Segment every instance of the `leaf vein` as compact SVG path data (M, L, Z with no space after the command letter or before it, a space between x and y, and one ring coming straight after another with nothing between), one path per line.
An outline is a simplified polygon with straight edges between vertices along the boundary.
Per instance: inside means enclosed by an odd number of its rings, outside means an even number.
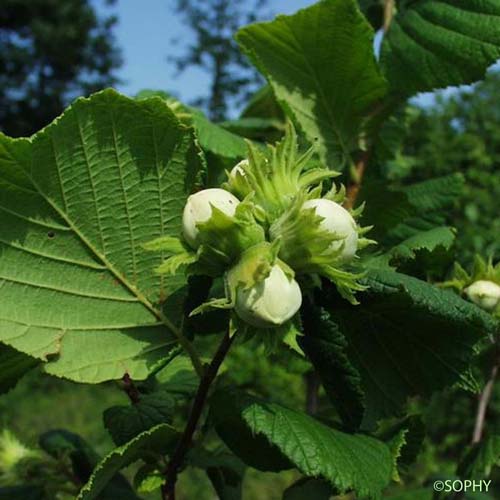
M37 283L13 278L4 276L0 276L0 280L30 287L50 290L59 293L89 298L94 299L114 301L121 302L138 302L138 299L133 297L127 298L123 297L99 295L88 293L81 291L73 290L62 288L56 287L52 285Z
M9 246L18 250L52 260L65 263L72 264L82 267L94 270L100 270L107 271L107 267L94 263L79 261L49 254L44 253L37 250L20 245L16 244L11 241L7 241L0 238L0 243Z

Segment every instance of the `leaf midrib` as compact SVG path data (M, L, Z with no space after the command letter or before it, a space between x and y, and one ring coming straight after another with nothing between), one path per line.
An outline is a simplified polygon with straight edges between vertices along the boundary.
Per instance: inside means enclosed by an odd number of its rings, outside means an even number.
M110 112L111 125L113 141L113 150L115 155L117 170L118 168L118 177L120 181L120 185L127 219L127 223L132 261L132 274L135 280L137 277L136 249L132 230L132 226L127 194L125 188L122 172L123 168L120 159L118 151L118 141L116 131L115 120L113 110L111 107Z
M65 222L73 232L113 275L133 296L170 330L179 338L182 337L182 333L159 309L155 308L151 302L131 283L115 267L86 237L78 228L67 214L48 196L43 191L34 179L32 173L25 168L23 170L38 193ZM53 149L56 169L60 185L61 194L65 207L67 206L59 167L57 160L57 155L52 136L50 136L50 140Z

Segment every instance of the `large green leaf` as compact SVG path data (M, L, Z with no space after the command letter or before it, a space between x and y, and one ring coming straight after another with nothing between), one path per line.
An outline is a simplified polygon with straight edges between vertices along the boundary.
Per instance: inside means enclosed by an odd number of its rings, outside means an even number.
M306 304L302 311L303 327L306 334L299 338L299 344L313 364L321 379L324 389L337 408L344 424L348 429L355 430L359 428L364 414L364 395L361 385L361 379L358 371L351 363L346 352L348 345L344 336L337 325L331 318L328 312L321 308Z
M166 424L162 424L142 433L138 436L126 444L114 450L105 457L95 468L88 482L81 490L77 498L79 500L91 500L100 498L100 494L113 479L121 469L144 457L159 456L168 452L178 436L177 432L173 428Z
M404 187L403 191L407 196L410 203L418 212L434 212L448 208L461 196L462 196L465 182L463 175L459 173L455 173L441 177L439 177L416 183Z
M247 154L247 147L243 137L228 130L210 121L200 110L187 106L183 104L171 95L164 91L144 90L136 94L138 99L143 99L156 96L164 99L179 119L185 123L193 126L196 130L198 140L203 149L216 155L224 158L233 160L241 158Z
M433 276L440 276L449 265L452 258L451 249L455 241L455 228L447 226L450 211L459 201L464 189L464 177L460 174L454 174L420 182L390 190L380 181L369 180L361 191L361 199L368 204L363 217L363 223L375 226L369 235L378 242L375 255L367 256L366 265L377 269L391 265L396 267L405 266L405 270L411 274Z
M380 244L383 240L388 232L406 219L412 215L412 207L406 194L399 189L391 188L386 181L380 180L366 180L360 192L359 201L367 204L362 216L363 225L375 226L368 234Z
M283 123L286 121L285 116L282 109L277 102L272 89L269 85L265 85L253 94L250 98L245 108L241 114L241 118L256 118L273 119Z
M24 354L19 352L12 348L4 345L0 345L0 364L1 368L0 377L0 394L8 391L15 386L19 379L27 372L33 368L38 364L38 361Z
M449 222L449 211L455 207L463 195L464 185L464 177L460 174L453 174L420 182L401 188L401 194L405 195L411 208L408 216L400 220L398 224L389 229L381 239L383 246L392 247L383 258L387 261L393 261L396 265L410 259L415 259L419 254L423 259L418 265L428 273L432 273L435 267L438 274L442 275L442 271L438 271L440 265L448 265L446 255L454 243L456 230L445 225ZM444 257L444 261L440 264L440 256Z
M424 230L410 236L394 247L388 252L387 257L390 261L391 259L402 260L413 259L419 251L425 250L431 252L440 247L446 250L450 249L455 239L455 229L450 227L440 226L428 230Z
M276 472L293 468L293 464L277 447L273 446L263 434L256 434L242 417L239 404L242 395L237 393L225 394L221 391L215 393L210 402L210 418L214 423L218 434L231 451L236 455L247 465L261 471ZM231 404L226 403L231 400Z
M363 225L375 225L369 235L380 243L387 244L392 247L406 239L435 228L445 226L447 219L447 210L451 209L463 193L464 185L464 177L460 174L452 174L389 190L385 181L368 179L360 193L360 201L366 202L366 208L363 214ZM445 235L444 231L441 235Z
M47 361L44 368L50 373L78 381L95 382L122 377L126 371L135 379L145 378L153 366L170 351L175 341L171 331L177 328L161 311L184 282L180 276L169 279L154 274L153 269L161 263L163 255L144 251L141 244L163 235L179 235L183 204L197 177L199 158L190 129L180 123L162 99L153 98L137 102L108 89L87 99L79 99L56 121L30 139L12 139L0 134L0 334L0 341L34 357Z
M393 21L382 45L381 60L386 76L395 92L408 95L454 85L471 83L484 77L487 68L500 57L500 2L496 0L419 0L404 4Z
M247 155L247 146L243 138L218 125L211 122L201 111L189 107L189 110L192 114L192 121L193 125L196 129L198 138L203 148L218 156L225 158L234 159L241 158Z
M105 410L103 416L104 424L110 433L116 446L120 446L126 443L141 433L159 424L172 422L176 401L172 395L163 391L156 391L156 392L141 395L137 403L126 406L114 406Z
M359 11L356 0L324 0L291 16L279 16L272 22L254 24L241 29L235 37L245 52L270 83L277 99L284 108L299 124L311 142L317 139L320 151L329 162L338 161L340 154L348 154L354 146L363 116L385 94L386 84L378 69L373 52L373 29Z
M438 288L418 279L388 270L374 270L369 273L365 281L369 289L358 296L361 306L352 306L323 292L319 298L347 340L349 359L359 371L365 396L366 411L363 422L364 427L372 427L379 418L395 416L401 409L408 397L416 395L428 395L437 390L460 381L472 389L477 389L470 376L469 367L475 344L489 334L493 334L497 326L491 316L452 293Z
M212 400L212 417L216 423L217 431L234 453L246 461L248 445L244 440L264 438L268 443L267 447L255 448L262 454L268 453L269 449L278 451L307 476L324 478L341 492L352 490L361 498L379 498L382 490L390 481L392 466L392 459L389 449L384 443L366 435L344 433L329 427L309 416L273 403L267 403L247 395L235 393L228 394L226 390L215 395ZM251 432L250 436L242 434L234 435L233 423L238 420ZM244 452L241 457L242 448Z

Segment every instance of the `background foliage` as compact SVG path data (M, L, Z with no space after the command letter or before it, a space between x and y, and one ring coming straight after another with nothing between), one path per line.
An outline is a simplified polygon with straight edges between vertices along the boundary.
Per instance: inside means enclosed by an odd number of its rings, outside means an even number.
M238 44L268 82L251 99L238 119L216 123L163 92L145 91L132 100L109 90L75 102L56 122L29 140L0 136L0 194L2 224L0 266L2 284L0 364L1 422L31 449L13 482L5 466L7 435L0 439L0 498L84 498L159 498L160 470L184 426L198 382L187 356L177 356L176 338L183 327L189 334L184 341L209 359L227 316L212 312L201 320L178 320L209 293L210 283L165 279L149 272L161 262L161 255L144 252L139 243L167 234L176 236L186 195L201 185L216 185L245 153L244 137L271 143L282 136L286 116L299 125L301 145L316 140L318 159L340 170L356 205L367 201L362 223L375 225L372 235L380 244L364 256L366 290L358 295L362 306L349 305L328 285L305 301L299 345L307 357L255 338L235 344L222 369L194 447L186 458L177 498L257 498L325 498L352 489L361 497L432 498L432 480L447 477L491 477L495 488L488 498L498 497L500 391L497 384L488 408L483 443L470 446L478 400L495 358L486 338L499 330L493 318L459 297L432 284L448 278L454 259L467 266L477 253L499 260L500 247L498 143L500 76L492 71L485 80L423 109L406 102L416 92L477 81L500 55L499 2L400 1L384 14L382 2L346 0L325 0L292 16L244 27L237 33ZM228 103L251 79L235 80L227 69L243 61L230 37L245 15L222 2L210 2L210 13L228 23L207 23L198 2L178 3L200 37L182 64L209 64L215 77L208 108L211 119L225 118ZM54 107L36 105L49 114L58 113L71 88L86 94L76 66L66 87L42 65L57 89ZM105 62L97 65L109 79L117 59L109 37L100 34ZM88 44L92 29L110 30L113 21L101 22L87 10L90 20L81 37ZM373 53L373 28L385 30L379 61ZM5 96L10 106L32 105L32 98ZM32 55L9 44L8 63L19 49L26 64ZM11 1L17 22L20 7ZM39 16L31 13L25 18L34 23ZM77 384L54 376L98 385ZM52 95L40 88L28 92ZM89 85L109 84L99 79Z
M113 37L113 27L117 21L115 17L100 18L89 1L71 0L62 3L56 0L44 1L6 0L2 5L0 16L0 130L14 137L30 135L46 125L61 112L71 100L81 95L87 95L102 88L116 84L115 70L121 65L120 52Z
M433 107L426 109L408 109L409 116L408 132L394 160L388 167L390 177L405 180L422 180L435 175L444 175L455 172L462 172L465 178L465 192L452 215L452 225L460 229L457 239L456 250L462 262L470 262L475 253L493 257L498 261L500 249L500 224L498 207L499 171L499 103L500 73L492 71L483 82L478 83L473 89L462 91L447 98L439 98Z

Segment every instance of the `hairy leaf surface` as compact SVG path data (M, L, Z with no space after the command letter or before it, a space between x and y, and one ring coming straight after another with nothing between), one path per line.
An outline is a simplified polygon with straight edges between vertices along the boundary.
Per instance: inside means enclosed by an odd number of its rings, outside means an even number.
M206 117L202 111L185 105L167 92L151 90L144 90L138 93L137 98L142 99L153 97L155 96L164 99L179 119L184 123L191 125L195 128L200 145L203 149L223 158L236 159L245 156L247 152L247 147L243 137L228 130L212 122Z
M389 259L407 260L415 258L418 252L424 250L431 252L440 247L447 250L451 247L455 239L456 232L454 228L444 226L440 226L431 229L418 232L414 235L410 236L394 247L391 250L388 254Z
M364 394L361 383L361 378L357 369L351 363L347 354L348 343L337 325L332 319L327 311L321 308L310 306L303 311L303 327L306 334L299 338L299 343L302 348L313 364L316 371L320 377L325 391L336 407L346 427L354 430L358 429L364 415Z
M114 406L106 409L103 415L104 424L110 433L116 446L120 446L126 443L141 433L157 425L164 423L171 423L176 403L174 397L166 392L161 391L157 391L152 393L141 395L139 402L126 406Z
M386 84L378 69L373 52L373 29L359 11L356 0L323 0L308 8L301 10L292 16L279 16L272 22L254 24L241 29L235 37L252 62L264 75L272 87L277 99L284 108L299 124L311 143L317 139L320 151L333 167L339 166L334 162L349 153L354 144L364 114L385 94Z
M381 62L391 86L396 93L408 95L454 85L467 84L483 78L487 68L500 57L500 3L496 0L421 0L404 5L393 21L382 45Z
M96 382L121 377L126 371L135 379L145 378L155 363L170 351L175 341L170 330L177 328L161 311L184 282L182 277L167 279L152 272L162 261L161 253L146 252L141 245L162 235L179 235L183 205L196 179L199 163L191 130L181 124L161 99L154 98L137 102L108 89L87 99L79 99L56 121L30 139L12 139L0 134L0 330L0 340L25 353L48 362L45 366L47 372L82 382Z
M464 185L464 177L460 174L453 174L416 183L396 189L387 189L387 182L367 180L360 193L360 201L366 202L366 208L363 214L363 224L375 226L370 236L383 245L394 246L409 238L417 236L428 240L432 233L426 236L422 233L439 227L440 234L446 243L449 239L449 229L445 227L447 210L451 209L463 193Z
M358 296L362 306L351 306L342 301L333 302L334 298L326 296L321 299L326 309L329 302L331 317L347 340L349 359L359 371L365 396L366 411L363 421L363 427L372 427L381 418L397 415L409 396L428 394L460 381L475 391L478 386L471 381L469 365L476 344L487 335L495 331L496 325L491 316L452 293L438 288L418 279L388 270L373 270L368 275L365 282L371 288Z
M379 498L381 490L391 481L392 459L389 449L384 443L366 435L344 433L329 427L309 416L273 403L264 402L250 396L224 391L216 394L212 401L212 415L215 420L217 431L234 453L246 461L249 444L244 440L263 438L268 442L267 448L278 451L307 476L321 477L327 480L341 492L352 490L361 498ZM238 420L251 432L250 436L239 435L235 438L233 423ZM260 454L266 454L268 449L260 447Z

